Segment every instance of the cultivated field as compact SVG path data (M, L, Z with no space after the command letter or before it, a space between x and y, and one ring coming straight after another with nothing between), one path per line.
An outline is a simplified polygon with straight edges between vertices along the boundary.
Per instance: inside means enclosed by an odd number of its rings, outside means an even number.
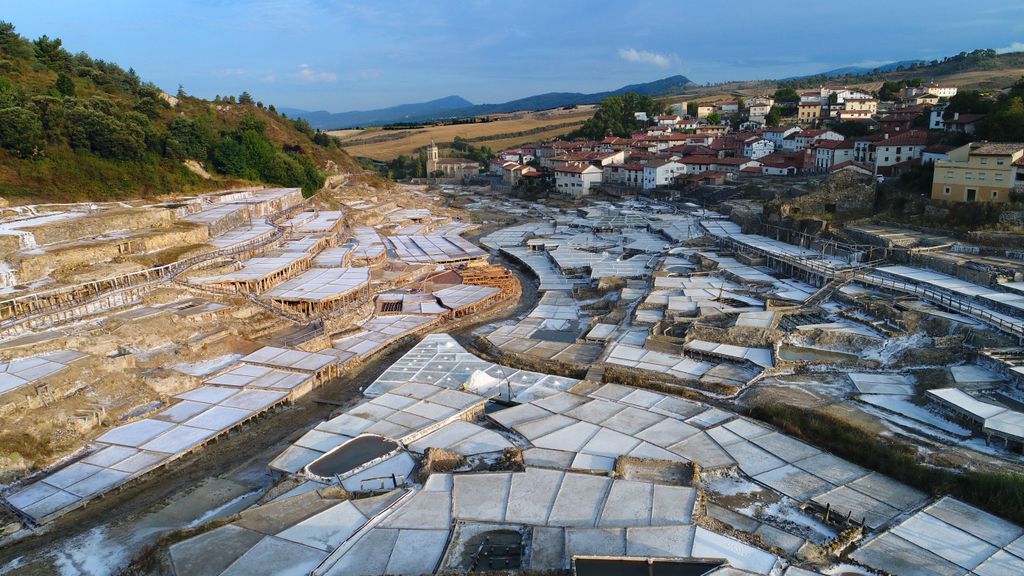
M432 142L450 142L456 137L467 139L475 146L487 146L496 150L559 136L575 129L593 114L594 108L535 113L520 118L482 123L438 126L400 130L333 131L328 133L341 138L347 152L354 156L385 160L390 160L402 155L409 155Z

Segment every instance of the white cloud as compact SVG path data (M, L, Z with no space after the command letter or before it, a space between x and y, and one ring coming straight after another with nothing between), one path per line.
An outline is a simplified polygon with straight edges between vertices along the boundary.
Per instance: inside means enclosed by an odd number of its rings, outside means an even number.
M1024 42L1012 42L1010 45L1005 47L996 49L996 52L1001 54L1005 53L1018 52L1024 52Z
M301 82L306 83L331 82L335 81L337 77L336 73L325 71L317 71L307 64L300 64L297 71L293 74L293 78Z
M661 68L669 68L679 58L673 54L664 54L632 48L620 48L618 51L619 58L628 62L655 66Z

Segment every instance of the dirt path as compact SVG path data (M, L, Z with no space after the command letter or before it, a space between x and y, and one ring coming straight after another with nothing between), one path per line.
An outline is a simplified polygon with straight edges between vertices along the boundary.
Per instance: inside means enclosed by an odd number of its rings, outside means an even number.
M354 371L335 379L285 409L262 418L242 430L230 434L161 470L70 513L39 529L36 533L0 547L0 575L86 574L93 575L116 573L166 533L243 509L273 482L266 465L294 440L338 409L337 405L317 403L316 398L351 404L360 398L359 390L373 382L381 373L419 341L420 337L409 337ZM519 300L457 323L442 326L434 332L448 332L463 342L480 326L521 315L536 306L537 294L535 281L509 262L496 258L520 278L524 290Z

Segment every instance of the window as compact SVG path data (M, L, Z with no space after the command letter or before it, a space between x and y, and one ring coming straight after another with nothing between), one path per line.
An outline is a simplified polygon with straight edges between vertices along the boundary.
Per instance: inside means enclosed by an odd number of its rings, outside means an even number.
M992 198L997 198L998 196L998 191L994 190L992 190Z
M964 177L965 180L972 180L973 178L973 173L971 172L965 172Z
M1004 160L1002 159L997 159L996 161L997 165L1004 165Z
M1003 175L998 173L994 175L994 179L997 181L1002 181L1003 179Z
M951 192L950 187L949 188L948 186L944 188L944 194L946 195L950 195Z
M954 172L952 171L947 171L946 175L948 179L949 178L953 178L954 176Z
M984 173L979 173L978 178L978 180L980 180L984 181L986 178L986 174Z
M987 158L981 158L980 160L980 164L985 165L987 165Z

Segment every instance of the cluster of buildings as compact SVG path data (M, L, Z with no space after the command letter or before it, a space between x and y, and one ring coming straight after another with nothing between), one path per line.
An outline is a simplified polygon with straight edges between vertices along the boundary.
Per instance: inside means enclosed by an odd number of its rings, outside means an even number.
M795 125L765 126L765 118L775 102L771 97L689 106L697 115L686 115L687 103L673 104L672 113L650 118L639 112L637 117L650 125L626 138L607 137L599 141L557 141L501 151L489 164L489 172L511 188L527 182L577 200L597 189L612 195L631 195L638 192L661 197L696 186L721 185L740 178L766 176L793 176L846 171L879 178L897 176L919 165L936 164L932 195L935 200L966 202L1008 202L1014 192L1024 191L1024 177L1020 173L1024 144L975 142L961 147L934 142L933 131L972 134L983 114L949 112L947 99L957 94L956 86L923 84L902 89L899 101L880 104L874 96L856 89L823 87L800 94ZM852 121L870 123L874 130L863 136L846 137L827 125ZM724 118L740 116L740 122L707 122L713 112Z
M646 131L635 133L629 138L607 137L599 141L559 141L503 151L489 165L491 175L501 175L506 186L517 186L526 179L546 181L548 188L570 198L581 198L597 188L612 194L663 189L684 190L693 185L726 183L742 176L790 176L851 171L866 175L897 175L915 165L944 158L950 147L929 146L927 130L912 130L850 138L828 128L815 128L793 125L729 132L727 126L710 126L716 130L688 131L692 121L676 116L677 125L662 117Z

